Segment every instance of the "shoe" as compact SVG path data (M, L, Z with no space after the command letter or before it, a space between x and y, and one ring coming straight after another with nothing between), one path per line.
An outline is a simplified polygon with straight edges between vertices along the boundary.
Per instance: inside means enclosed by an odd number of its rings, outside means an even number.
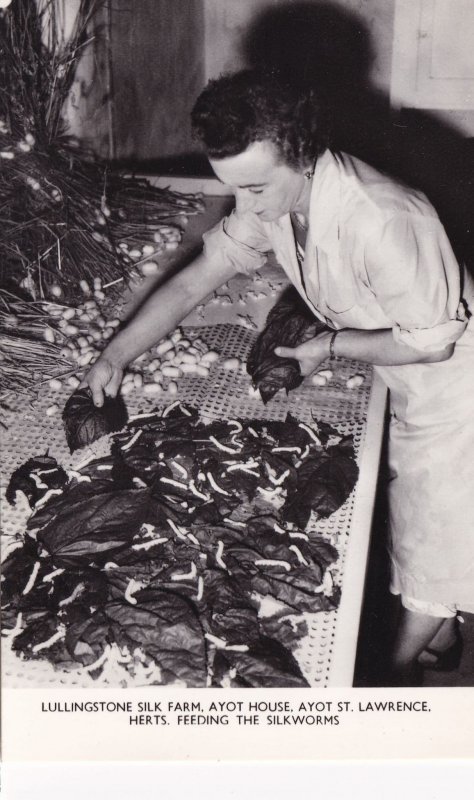
M438 650L434 648L425 647L423 652L426 652L435 658L434 662L420 663L425 670L431 670L441 672L456 670L459 666L461 661L463 649L463 638L458 628L456 626L456 638L454 643L449 647L444 650Z

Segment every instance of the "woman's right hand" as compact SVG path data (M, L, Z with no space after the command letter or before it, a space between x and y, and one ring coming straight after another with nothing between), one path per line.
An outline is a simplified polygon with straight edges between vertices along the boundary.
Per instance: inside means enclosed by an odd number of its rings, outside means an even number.
M108 396L115 397L119 390L123 377L123 369L117 365L105 355L103 353L98 359L84 377L81 386L87 386L90 388L94 405L98 407L102 406L104 402L104 394Z

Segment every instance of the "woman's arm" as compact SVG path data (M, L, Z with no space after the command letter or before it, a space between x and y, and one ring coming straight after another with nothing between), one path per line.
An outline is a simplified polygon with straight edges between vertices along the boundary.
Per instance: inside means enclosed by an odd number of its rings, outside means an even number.
M94 403L98 406L103 405L104 395L116 396L122 380L124 368L132 361L159 341L170 331L206 296L236 274L235 268L230 266L217 255L210 259L201 254L186 267L163 284L144 304L133 319L114 337L84 378L83 385L88 385L91 389Z
M369 330L343 329L337 332L333 347L334 355L364 362L380 366L393 366L417 363L431 363L450 359L454 349L453 343L440 350L427 352L417 350L394 340L392 329ZM307 375L317 369L323 361L329 357L330 353L329 347L333 332L325 332L295 348L278 347L275 351L277 356L294 358L299 361L302 375Z

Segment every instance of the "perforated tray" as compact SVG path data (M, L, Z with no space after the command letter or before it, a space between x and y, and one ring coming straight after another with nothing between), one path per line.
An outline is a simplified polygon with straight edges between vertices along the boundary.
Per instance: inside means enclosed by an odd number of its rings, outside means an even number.
M197 407L204 419L242 418L284 419L289 412L302 421L310 423L313 417L331 423L339 432L352 434L361 473L357 488L342 507L328 519L311 523L310 529L322 535L338 549L339 558L333 574L335 582L342 586L343 594L340 610L305 615L310 633L301 641L296 654L305 675L312 686L350 685L355 655L355 643L363 588L364 554L367 550L371 507L381 435L381 419L383 415L383 394L379 391L376 405L373 409L375 430L371 447L367 450L367 423L373 371L360 363L341 360L331 367L335 375L324 388L313 386L309 379L287 396L282 391L264 407L259 397L249 396L250 377L242 372L228 372L216 361L208 377L185 376L179 380L179 398ZM48 418L46 411L53 401L62 409L69 392L65 390L53 396L47 393L21 410L5 415L8 430L3 434L2 496L12 471L30 457L47 451L65 466L75 466L91 453L100 454L109 451L106 438L71 458L67 448L59 415ZM118 667L94 682L83 669L59 672L46 662L21 660L5 644L3 656L3 686L10 687L45 685L70 685L84 687L111 685L141 685L152 680L152 676L133 679ZM240 325L219 324L199 328L199 336L224 356L237 356L244 361L256 334ZM26 502L20 501L14 509L2 501L3 553L21 538L29 511ZM138 389L126 397L129 414L167 406L174 398L165 393L158 399L146 399ZM353 558L357 561L356 580L349 576L350 598L345 590L348 547L351 537L358 541ZM346 380L356 373L364 375L364 383L357 389L347 390ZM356 503L362 491L363 510L359 513L358 528L354 530ZM362 454L368 452L371 464L365 472ZM335 677L330 674L336 659L338 663ZM185 329L192 333L197 329ZM341 608L344 618L341 624Z

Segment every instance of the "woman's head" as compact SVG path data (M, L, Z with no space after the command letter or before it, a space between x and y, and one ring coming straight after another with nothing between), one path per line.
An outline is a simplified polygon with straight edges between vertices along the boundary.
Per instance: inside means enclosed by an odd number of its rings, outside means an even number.
M254 142L265 141L272 142L281 160L294 169L310 168L320 153L324 151L328 144L327 123L314 91L306 91L302 94L289 84L284 84L271 76L252 71L246 70L230 75L226 75L211 81L198 98L192 112L192 122L194 134L202 143L209 158L215 160L226 158L243 152Z
M212 81L199 97L192 112L193 129L205 148L212 167L218 178L235 190L237 211L257 213L264 221L272 221L291 211L306 211L309 194L309 183L304 174L313 169L316 159L327 148L327 127L313 93L299 94L291 87L251 71L246 71Z

